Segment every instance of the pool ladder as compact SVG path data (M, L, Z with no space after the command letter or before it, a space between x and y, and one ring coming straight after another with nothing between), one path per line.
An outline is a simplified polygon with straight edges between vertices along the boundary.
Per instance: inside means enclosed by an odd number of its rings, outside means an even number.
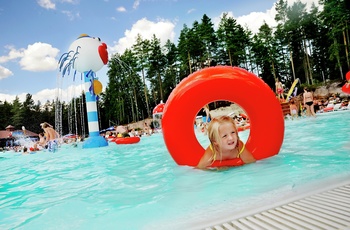
M205 230L229 230L233 229L237 230L254 230L265 229L269 230L276 229L280 230L281 229L313 229L317 230L322 229L328 230L335 229L350 229L350 184L346 184L321 193L311 195L301 199L294 201L250 215L230 221L205 228Z

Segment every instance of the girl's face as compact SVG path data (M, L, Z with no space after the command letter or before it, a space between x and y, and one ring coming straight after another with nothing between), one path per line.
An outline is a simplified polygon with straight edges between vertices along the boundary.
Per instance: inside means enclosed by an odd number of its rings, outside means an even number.
M237 146L238 138L237 132L233 124L228 122L227 123L221 124L219 127L219 134L220 140L218 140L222 150L232 150Z

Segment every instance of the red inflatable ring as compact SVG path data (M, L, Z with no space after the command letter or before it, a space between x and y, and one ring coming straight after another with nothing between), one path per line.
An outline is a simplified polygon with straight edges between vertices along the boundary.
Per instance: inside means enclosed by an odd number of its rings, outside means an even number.
M346 75L347 82L343 85L342 90L344 93L349 94L350 94L350 71L348 71Z
M114 139L114 142L117 144L134 144L140 142L140 137L134 136L136 137L118 137Z
M284 119L281 106L274 93L268 85L255 75L243 69L236 67L220 66L222 67L212 67L201 70L194 73L182 80L169 96L165 106L162 121L162 130L165 143L168 150L175 162L180 165L196 166L204 153L204 150L198 141L195 135L193 125L198 111L205 105L214 101L231 101L243 108L249 117L250 121L250 133L247 141L246 146L257 160L273 156L279 153L284 137Z

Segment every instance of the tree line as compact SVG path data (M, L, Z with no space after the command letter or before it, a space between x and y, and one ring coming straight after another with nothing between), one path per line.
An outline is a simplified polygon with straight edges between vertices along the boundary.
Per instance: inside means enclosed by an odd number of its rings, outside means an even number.
M195 71L208 67L220 65L237 66L254 73L273 89L277 78L288 88L297 77L305 85L320 85L327 81L338 80L345 81L345 73L350 70L349 57L349 30L350 12L349 1L343 0L319 0L319 7L312 5L311 10L307 12L306 5L298 1L289 7L286 0L279 0L275 5L277 13L275 19L277 23L277 27L271 27L265 22L255 35L247 28L238 24L236 20L225 13L221 17L218 27L214 28L211 18L204 14L200 21L194 21L191 26L184 24L176 44L168 40L163 46L155 34L151 39L144 39L140 33L131 49L126 49L122 54L116 53L110 59L108 65L108 84L98 100L98 110L101 128L105 128L111 125L125 124L151 117L153 108L162 101L166 101L172 91L180 81ZM62 132L84 133L87 129L84 94L66 104L59 101L48 102L42 107L39 102L35 105L29 93L25 102L21 103L16 99L11 103L0 101L0 129L7 124L33 126L33 131L37 131L36 126L42 121L55 123L59 107L62 119Z

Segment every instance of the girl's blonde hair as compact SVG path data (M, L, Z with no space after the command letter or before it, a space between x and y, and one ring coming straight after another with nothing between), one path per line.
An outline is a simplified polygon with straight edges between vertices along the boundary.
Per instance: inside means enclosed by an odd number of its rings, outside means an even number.
M220 125L224 124L225 123L229 123L233 124L237 137L237 139L238 139L236 148L239 148L239 144L240 140L238 135L237 128L235 122L231 117L224 115L225 116L221 116L213 118L209 124L207 132L208 132L208 137L212 147L213 155L211 159L213 162L215 161L217 157L217 153L223 154L221 152L221 146L218 144L220 139L219 130Z

